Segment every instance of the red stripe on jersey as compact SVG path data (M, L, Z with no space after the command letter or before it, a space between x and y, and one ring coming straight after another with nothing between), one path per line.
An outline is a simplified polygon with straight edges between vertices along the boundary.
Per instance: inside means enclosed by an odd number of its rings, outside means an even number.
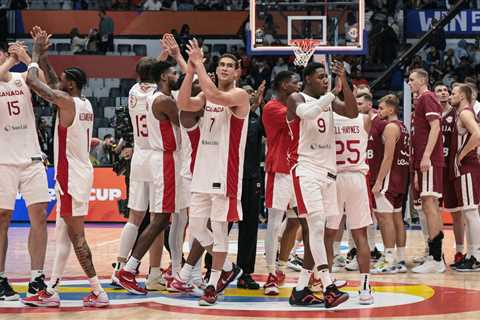
M240 142L242 134L243 125L245 120L237 118L232 115L230 121L229 144L228 156L227 173L227 180L226 197L234 197L238 198L239 194L238 185L239 178L240 150Z
M295 119L288 122L288 124L290 135L292 140L290 144L288 155L288 159L290 167L293 167L298 161L298 149L299 145L300 129L300 118L296 117Z
M56 172L57 181L60 186L63 197L61 194L60 201L60 216L72 216L72 199L68 192L68 182L69 178L68 176L69 166L67 157L66 153L67 145L67 138L68 128L63 127L59 124L57 129L58 137L58 155Z
M190 141L191 147L191 154L190 169L190 173L193 174L194 168L198 147L200 136L200 128L198 127L193 130L187 132Z
M306 206L305 205L300 185L299 177L297 176L296 175L296 169L295 167L292 171L292 177L297 204L297 207L299 214L307 214Z
M171 121L169 120L160 120L159 123L160 133L162 138L163 150L168 152L169 151L175 151L177 148L176 140L173 127Z
M230 222L235 222L239 221L239 214L237 209L238 203L239 200L235 197L229 197L228 200L229 201L229 205L227 217L227 221Z
M175 170L174 157L172 152L163 152L163 177L164 181L163 182L164 186L162 202L162 211L165 213L171 213L175 212Z
M275 172L267 172L266 187L265 203L265 207L268 208L272 208L273 202L273 194L275 178Z

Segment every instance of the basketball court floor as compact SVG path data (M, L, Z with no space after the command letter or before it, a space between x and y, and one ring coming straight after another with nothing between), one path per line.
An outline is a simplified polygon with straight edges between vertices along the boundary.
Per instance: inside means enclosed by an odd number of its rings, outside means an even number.
M480 319L480 273L459 273L450 270L443 274L427 275L419 275L411 273L381 276L377 275L372 276L373 285L375 292L375 304L371 306L360 306L357 302L357 284L358 272L343 272L335 274L337 278L350 280L346 289L350 294L350 301L332 310L326 311L322 308L294 308L289 306L288 301L291 286L295 283L298 273L290 270L287 274L286 285L277 297L266 297L261 290L249 290L237 289L235 285L230 286L226 291L224 300L212 307L199 307L196 298L162 292L150 293L146 296L136 296L128 294L123 290L114 289L108 285L112 270L111 264L115 259L118 249L121 226L90 224L87 229L87 238L91 247L97 272L104 281L111 300L111 306L105 310L81 308L81 298L88 293L88 283L72 251L65 273L65 280L61 288L62 308L55 309L23 307L19 302L0 302L0 319L83 319L129 319L231 319L252 318L263 319L286 318L327 318L350 319L368 318L387 319L401 318L418 319ZM25 292L29 274L29 259L26 246L28 228L20 226L11 228L9 234L9 249L6 271L15 289L20 292ZM408 231L407 244L407 254L409 260L423 252L421 231ZM256 280L262 282L266 280L263 244L264 230L260 230L257 252ZM55 249L54 226L49 225L49 243L46 264L46 276L50 274ZM236 228L231 234L230 251L236 255ZM451 262L454 252L450 246L446 246L445 258L447 262ZM453 244L453 232L447 229L445 244ZM141 267L141 273L146 274L149 261L144 261ZM168 255L165 251L162 263L165 267L169 261ZM382 243L378 234L377 243Z

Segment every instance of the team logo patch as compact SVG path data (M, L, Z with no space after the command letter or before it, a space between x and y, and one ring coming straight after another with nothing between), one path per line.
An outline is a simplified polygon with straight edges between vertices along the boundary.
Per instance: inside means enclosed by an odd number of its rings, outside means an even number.
M447 123L452 123L453 121L453 116L449 116L445 119Z
M18 80L14 80L16 81L14 82L17 87L21 87L22 85L22 84L21 80L17 79Z
M130 108L134 108L135 107L137 103L137 99L136 96L132 95L130 95L129 98L129 106Z

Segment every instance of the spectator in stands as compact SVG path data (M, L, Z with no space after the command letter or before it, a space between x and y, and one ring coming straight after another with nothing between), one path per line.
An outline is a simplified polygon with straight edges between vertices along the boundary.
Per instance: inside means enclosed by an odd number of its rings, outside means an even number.
M82 38L81 36L78 28L72 28L70 32L71 49L73 54L81 54L85 53L86 47L88 40L88 38Z
M288 65L283 57L279 57L276 62L276 63L273 68L271 74L271 82L275 78L277 74L283 71L288 71L289 67Z
M143 10L152 11L160 11L162 8L162 1L156 0L146 0L143 5Z
M26 0L8 0L7 3L6 7L13 10L21 10L26 9L28 8L28 4Z
M104 139L93 148L91 152L91 156L95 159L97 164L100 165L112 165L114 144L114 140L112 135L111 134L107 134L102 138Z
M100 50L104 55L108 51L114 51L114 22L112 18L107 15L106 11L102 9L99 13L100 20L99 24L100 44Z
M92 54L97 54L99 50L100 44L100 36L97 29L92 27L89 31L87 43L86 48L87 53Z

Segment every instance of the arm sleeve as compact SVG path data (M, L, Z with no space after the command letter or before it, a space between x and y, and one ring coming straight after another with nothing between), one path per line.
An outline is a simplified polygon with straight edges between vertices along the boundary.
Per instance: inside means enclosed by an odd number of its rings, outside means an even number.
M296 111L296 115L302 119L307 119L312 120L319 116L321 113L330 110L328 108L335 99L336 98L334 94L329 92L317 100L309 102L298 104Z

